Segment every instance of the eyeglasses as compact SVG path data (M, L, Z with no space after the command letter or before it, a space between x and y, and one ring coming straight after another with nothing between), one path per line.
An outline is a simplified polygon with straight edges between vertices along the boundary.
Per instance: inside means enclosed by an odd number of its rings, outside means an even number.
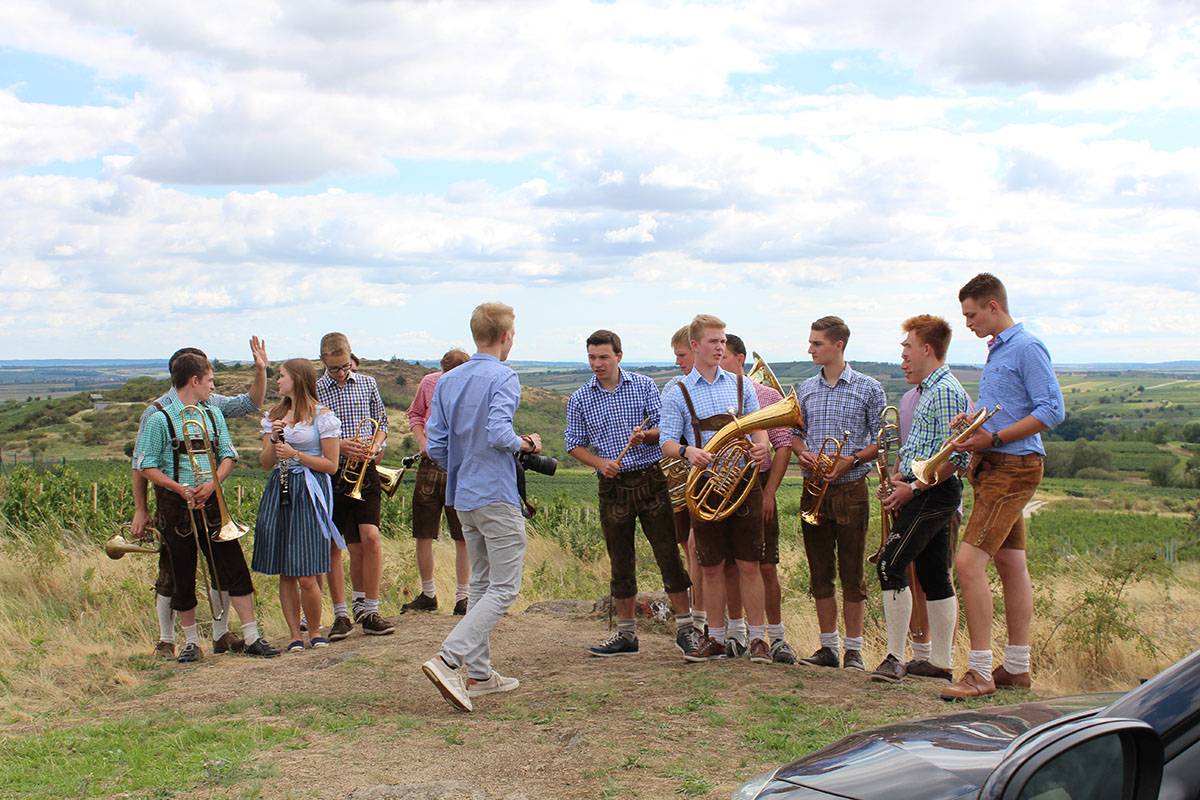
M353 365L352 363L347 363L343 365L334 367L327 366L327 370L331 373L348 373L352 371Z

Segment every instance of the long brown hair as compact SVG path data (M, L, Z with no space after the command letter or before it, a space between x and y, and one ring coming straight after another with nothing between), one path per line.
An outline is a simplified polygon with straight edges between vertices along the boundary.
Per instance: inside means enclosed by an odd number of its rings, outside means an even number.
M311 361L304 358L293 358L283 363L282 368L287 371L293 382L292 394L296 397L296 406L293 416L294 422L310 422L314 419L318 403L316 393L316 371ZM292 408L292 397L284 396L269 412L268 417L273 420L284 418Z

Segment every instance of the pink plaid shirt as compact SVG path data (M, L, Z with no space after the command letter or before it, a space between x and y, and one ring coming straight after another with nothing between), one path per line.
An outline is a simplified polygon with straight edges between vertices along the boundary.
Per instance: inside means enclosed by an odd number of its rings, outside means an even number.
M791 440L790 428L782 427L767 429L768 438L773 449L777 452L781 449L790 450ZM767 386L753 382L751 382L756 393L760 409L781 401L782 397L778 392ZM770 462L765 466L760 467L760 472L768 472L770 468Z
M421 380L414 398L407 412L410 430L419 426L424 428L430 414L431 401L437 381L442 375L441 370L424 376Z

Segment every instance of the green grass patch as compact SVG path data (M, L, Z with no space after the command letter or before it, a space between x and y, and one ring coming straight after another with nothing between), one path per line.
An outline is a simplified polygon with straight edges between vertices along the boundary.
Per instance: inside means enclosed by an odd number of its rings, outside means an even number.
M188 788L228 786L247 780L270 776L270 768L253 763L256 754L292 740L297 734L296 728L282 725L196 721L178 713L148 718L143 717L49 730L38 734L0 738L0 796L28 798L99 797L121 792L171 792Z
M783 763L819 749L869 725L882 723L880 719L865 719L859 712L818 704L806 703L798 692L790 692L785 695L756 694L743 718L746 726L741 738L766 760Z

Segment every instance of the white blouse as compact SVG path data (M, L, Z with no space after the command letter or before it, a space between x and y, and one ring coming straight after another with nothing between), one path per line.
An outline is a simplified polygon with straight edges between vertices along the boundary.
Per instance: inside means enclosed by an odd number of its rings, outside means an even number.
M323 455L320 440L341 437L341 422L333 412L322 406L318 406L314 422L300 422L285 426L283 430L285 441L298 451L305 454L317 456ZM272 430L272 420L265 416L261 422L262 434L270 434Z

